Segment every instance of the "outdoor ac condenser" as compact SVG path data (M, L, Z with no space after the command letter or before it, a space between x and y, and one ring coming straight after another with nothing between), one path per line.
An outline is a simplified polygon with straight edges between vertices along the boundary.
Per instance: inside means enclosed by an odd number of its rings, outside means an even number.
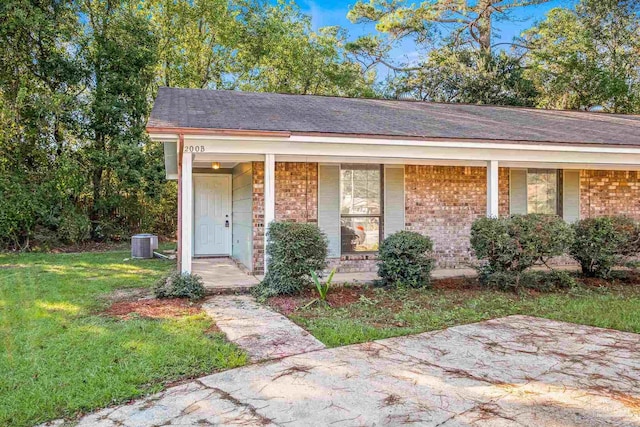
M131 257L135 259L147 259L153 257L153 238L154 236L150 234L140 234L132 236L131 241Z

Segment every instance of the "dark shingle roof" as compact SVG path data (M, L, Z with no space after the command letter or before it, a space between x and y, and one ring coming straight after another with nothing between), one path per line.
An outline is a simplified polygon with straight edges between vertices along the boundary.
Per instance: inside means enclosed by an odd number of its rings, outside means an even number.
M348 98L190 89L160 88L148 124L150 128L167 127L299 132L297 133L324 133L370 135L398 137L443 138L539 142L612 144L640 146L640 116L507 107Z

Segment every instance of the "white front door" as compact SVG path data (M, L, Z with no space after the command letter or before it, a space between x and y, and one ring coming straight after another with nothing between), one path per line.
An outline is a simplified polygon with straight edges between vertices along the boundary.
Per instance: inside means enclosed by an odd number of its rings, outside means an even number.
M194 255L230 255L231 231L231 175L194 175L195 212L194 219Z

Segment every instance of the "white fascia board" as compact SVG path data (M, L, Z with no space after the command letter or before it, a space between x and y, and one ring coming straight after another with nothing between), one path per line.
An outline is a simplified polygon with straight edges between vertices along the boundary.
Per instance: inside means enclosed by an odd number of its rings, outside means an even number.
M241 141L251 141L301 143L319 143L325 145L353 145L386 146L426 147L441 148L458 148L533 151L541 151L599 153L617 153L636 154L640 153L640 147L623 146L599 144L584 144L580 145L567 143L560 144L544 143L520 143L498 142L474 142L453 140L428 140L371 138L311 136L299 135L292 135L288 137L266 137L258 136L254 137L218 135L185 135L185 144L189 142L195 144L205 141L227 141L231 144Z
M152 141L157 142L177 142L179 138L178 134L167 134L149 133L149 137Z
M394 143L388 145L382 144L381 140L363 139L366 143L344 143L328 142L324 138L318 142L301 142L286 138L245 138L238 139L191 136L185 139L185 147L196 146L201 154L217 153L222 154L274 154L278 156L315 156L365 158L386 158L388 163L399 162L403 159L457 161L485 161L496 160L502 162L525 163L564 163L574 165L592 164L629 166L640 165L640 148L618 147L590 147L578 146L538 145L452 142L444 143L440 142L406 141L407 145L398 144L397 140L389 141Z

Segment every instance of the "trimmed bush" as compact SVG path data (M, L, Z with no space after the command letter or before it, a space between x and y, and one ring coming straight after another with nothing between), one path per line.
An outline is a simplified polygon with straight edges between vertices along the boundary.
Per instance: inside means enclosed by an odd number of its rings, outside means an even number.
M488 285L505 289L519 287L522 273L529 268L535 265L545 265L550 258L562 255L567 252L573 241L573 232L570 226L557 216L536 214L516 215L506 218L480 218L473 223L471 231L471 245L476 256L481 262L478 268L481 282Z
M157 298L188 298L193 301L198 300L203 298L205 294L205 290L202 279L200 276L188 273L183 273L176 271L167 278L161 279L154 288L154 293Z
M560 289L566 289L575 288L578 284L573 275L566 271L558 270L551 270L547 271L527 271L523 273L520 280L520 284L522 288L532 289L542 291L552 291Z
M637 255L639 251L640 232L638 225L628 217L618 216L616 217L604 217L583 219L573 224L575 239L570 251L571 256L580 263L582 272L585 276L606 278L610 277L612 269L616 266L623 265L626 257Z
M430 275L435 263L431 255L433 248L431 239L418 233L407 231L400 231L387 237L380 245L379 254L378 275L386 285L417 287L425 287L430 285Z
M286 222L274 222L270 224L267 236L268 271L260 285L253 289L257 296L264 298L272 296L298 293L306 286L312 285L310 273L323 271L327 266L328 241L326 237L315 224Z

